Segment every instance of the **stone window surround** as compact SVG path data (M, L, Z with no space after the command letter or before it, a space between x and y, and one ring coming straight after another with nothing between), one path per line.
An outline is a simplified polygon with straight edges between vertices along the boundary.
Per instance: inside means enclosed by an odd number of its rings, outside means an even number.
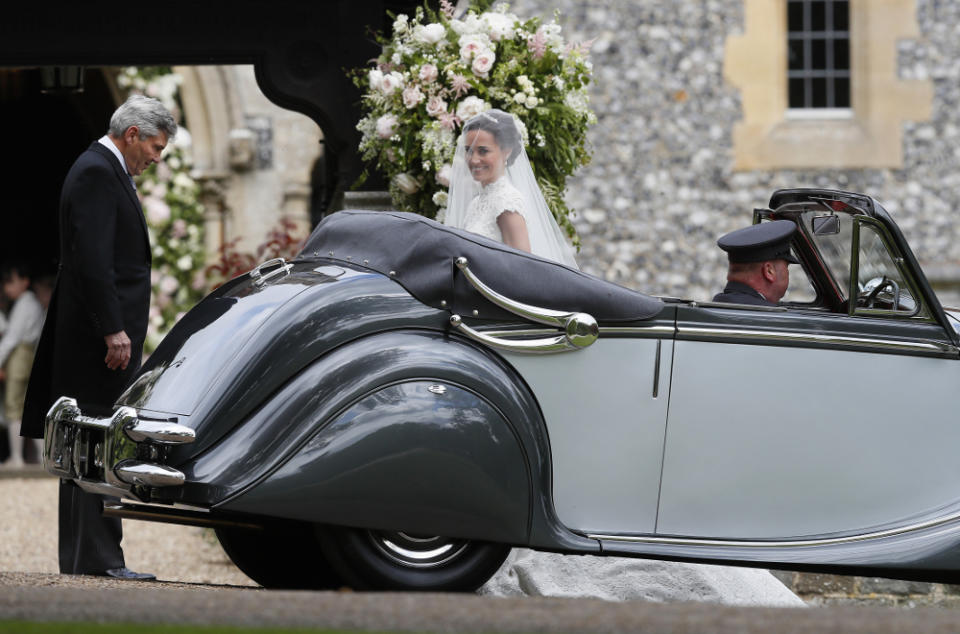
M915 0L850 0L851 62L851 110L834 111L835 116L805 116L788 108L786 82L787 62L786 2L782 0L744 0L744 33L728 36L725 47L724 74L726 80L740 91L743 118L733 129L734 170L754 170L820 168L898 168L902 166L902 123L907 120L920 121L930 119L933 94L933 84L927 80L901 80L897 72L897 43L899 39L919 37Z

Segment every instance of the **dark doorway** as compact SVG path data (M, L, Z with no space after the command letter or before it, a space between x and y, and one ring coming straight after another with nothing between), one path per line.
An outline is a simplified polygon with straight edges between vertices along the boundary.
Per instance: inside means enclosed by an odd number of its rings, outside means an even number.
M40 273L54 273L59 252L58 205L61 185L70 165L88 145L106 132L110 115L116 106L102 71L87 68L83 93L61 94L43 93L39 69L0 69L0 133L7 148L0 158L0 185L4 194L0 206L0 259L25 261Z
M88 145L106 132L110 115L116 107L103 71L87 68L85 86L83 93L67 94L43 93L39 69L0 69L0 134L6 149L0 158L0 262L15 261L26 263L37 275L55 274L59 253L58 205L62 182L73 161ZM10 454L7 433L0 433L0 461Z

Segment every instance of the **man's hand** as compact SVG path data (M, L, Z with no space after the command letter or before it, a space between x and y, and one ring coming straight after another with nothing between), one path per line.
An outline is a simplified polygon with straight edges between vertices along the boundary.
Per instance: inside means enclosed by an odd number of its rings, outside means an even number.
M119 332L107 335L104 338L107 348L107 354L105 358L105 363L109 369L114 370L119 368L125 370L127 367L131 357L131 342L124 330Z

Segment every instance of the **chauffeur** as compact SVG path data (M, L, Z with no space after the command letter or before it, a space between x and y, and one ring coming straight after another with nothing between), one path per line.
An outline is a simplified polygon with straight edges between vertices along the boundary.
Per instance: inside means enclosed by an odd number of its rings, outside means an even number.
M731 232L719 238L716 244L727 253L729 262L727 284L723 291L714 297L712 301L767 306L775 306L786 292L789 282L788 264L800 263L790 252L790 243L797 226L790 220L777 220L748 227Z

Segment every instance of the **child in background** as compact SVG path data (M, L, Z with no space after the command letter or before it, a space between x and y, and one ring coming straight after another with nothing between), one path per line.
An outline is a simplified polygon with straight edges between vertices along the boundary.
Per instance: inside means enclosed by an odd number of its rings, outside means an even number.
M0 281L3 293L12 303L7 325L0 339L0 378L5 384L4 409L10 449L10 458L1 466L17 468L23 465L23 440L20 435L23 407L36 344L41 332L44 316L43 308L30 289L30 277L25 265L13 264L0 268Z

